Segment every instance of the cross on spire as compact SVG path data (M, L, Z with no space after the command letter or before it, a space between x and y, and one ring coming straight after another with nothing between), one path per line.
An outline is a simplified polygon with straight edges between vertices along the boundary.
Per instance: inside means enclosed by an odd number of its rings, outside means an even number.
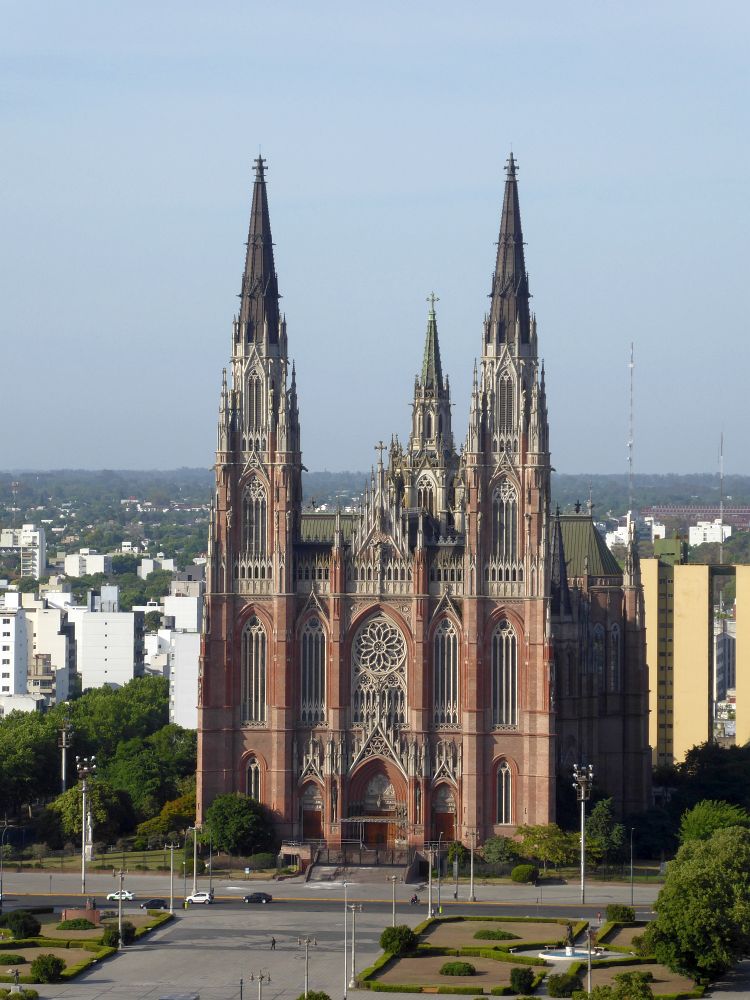
M432 291L426 300L430 303L430 310L433 315L435 311L435 302L440 301L438 296Z
M379 453L379 463L382 464L382 454L388 447L380 440L374 447Z

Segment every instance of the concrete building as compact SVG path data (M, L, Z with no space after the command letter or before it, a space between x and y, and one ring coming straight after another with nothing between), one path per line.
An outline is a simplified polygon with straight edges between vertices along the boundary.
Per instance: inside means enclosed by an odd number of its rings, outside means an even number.
M18 551L20 556L20 571L22 577L32 577L38 579L45 575L47 563L46 550L46 536L44 527L40 525L38 529L34 524L25 524L20 528L7 528L0 530L0 550L11 551Z
M200 645L200 634L196 631L172 631L170 635L168 672L170 689L170 721L186 728L196 729L198 724L198 688Z
M714 702L718 703L726 700L728 691L735 688L736 678L736 620L728 618L717 618L714 622L714 662L713 695Z
M545 377L531 308L515 163L510 156L488 314L477 339L482 359L475 370L465 444L455 447L449 379L443 376L434 297L430 301L423 352L415 337L412 357L422 354L421 374L412 383L408 347L393 362L393 375L413 385L408 441L377 445L377 461L360 509L352 513L303 511L301 426L296 384L279 299L263 161L258 159L238 318L231 324L231 379L222 382L217 438L215 503L211 515L200 682L197 801L199 825L215 795L244 791L273 808L281 837L342 843L363 837L369 846L422 847L428 841L512 836L518 825L553 821L557 783L570 785L573 763L592 763L598 781L625 814L646 807L650 784L642 591L637 547L631 538L624 572L601 540L589 510L556 515L550 509L550 456ZM365 362L352 352L353 377L368 378Z
M137 570L138 576L145 580L154 571L163 570L171 572L175 572L175 566L174 559L167 559L162 556L154 558L143 558Z
M643 517L629 510L625 516L621 518L616 529L606 532L605 537L607 547L611 549L614 545L627 546L633 529L638 540L654 541L658 539L664 539L666 534L666 526L650 516Z
M170 594L163 598L164 625L178 631L199 631L201 626L202 610L203 599L202 594L203 586L202 582L177 581L172 583L170 587Z
M135 677L143 675L143 617L135 612L84 611L76 620L77 669L82 690L107 685L117 687L122 686Z
M69 577L78 577L97 574L109 574L112 570L112 555L98 554L96 550L84 548L77 553L66 555L64 562L64 574Z
M736 570L736 597L735 608L736 630L736 682L735 687L736 707L736 741L740 746L750 742L750 565L737 565Z
M6 604L0 608L0 695L5 696L27 695L27 679L29 636L30 629L25 612L21 607L8 604L8 596L16 596L6 594Z
M721 543L731 536L732 532L732 525L723 523L722 519L717 519L713 521L698 521L696 525L689 527L689 545L694 546L706 543Z

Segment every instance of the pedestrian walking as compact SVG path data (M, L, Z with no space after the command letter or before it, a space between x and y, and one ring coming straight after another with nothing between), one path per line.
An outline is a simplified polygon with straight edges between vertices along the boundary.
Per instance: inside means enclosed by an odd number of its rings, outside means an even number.
M272 951L277 949L276 948L276 940L272 935L271 940L270 947Z

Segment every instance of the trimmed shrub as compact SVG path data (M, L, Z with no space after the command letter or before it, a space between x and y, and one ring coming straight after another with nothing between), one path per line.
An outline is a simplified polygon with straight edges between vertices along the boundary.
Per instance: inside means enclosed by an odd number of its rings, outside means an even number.
M35 981L43 983L54 983L60 981L62 973L65 967L65 963L61 958L49 953L45 953L40 955L33 960L30 967L30 975Z
M120 937L118 927L107 926L102 934L101 942L105 947L118 948Z
M616 903L606 906L606 917L607 921L611 921L623 923L631 923L635 921L635 912L634 908L623 904Z
M510 983L514 992L520 994L527 994L531 992L536 974L530 968L524 967L513 967L510 972Z
M39 995L37 991L31 988L27 987L25 988L21 988L20 992L11 993L10 990L0 989L0 1000L8 1000L8 998L12 998L12 1000L38 1000Z
M0 965L17 965L26 963L27 959L23 956L2 951L0 954Z
M582 982L579 976L569 973L561 973L548 976L546 981L548 996L555 998L568 998L572 997L573 993L582 989Z
M57 925L57 930L84 930L95 929L96 925L86 918L74 918L76 919L65 920Z
M451 976L471 976L476 974L476 969L471 963L459 961L445 962L439 970L440 975Z
M326 993L322 991L313 991L309 990L307 994L307 1000L331 1000L330 996ZM303 992L296 1000L305 1000L305 994Z
M511 878L514 882L521 883L526 883L535 882L539 876L539 872L538 868L530 864L520 864L513 868L511 872Z
M518 935L502 930L487 929L478 931L473 935L476 940L519 940Z
M123 919L122 926L122 932L123 944L127 946L134 942L136 935L136 930L135 925L131 922Z
M387 927L381 934L379 942L383 951L399 956L415 950L418 941L417 936L411 928L406 925L398 925L395 927Z
M16 939L21 939L39 936L41 929L41 925L34 915L24 910L14 910L0 917L0 927L7 927Z
M653 956L653 949L651 945L647 934L645 933L640 935L634 935L631 942L631 946L636 956L643 958Z
M276 855L270 852L261 852L250 856L247 860L248 866L252 869L270 869L276 867ZM308 997L310 995L308 991Z

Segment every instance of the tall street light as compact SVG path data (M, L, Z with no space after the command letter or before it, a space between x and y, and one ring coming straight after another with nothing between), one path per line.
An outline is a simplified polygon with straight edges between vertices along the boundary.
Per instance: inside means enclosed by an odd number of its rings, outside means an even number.
M270 972L266 970L262 970L255 974L251 972L250 977L251 982L257 979L258 983L258 1000L262 1000L262 990L264 982L270 983L271 979Z
M4 853L5 838L10 827L6 815L4 822L2 834L0 837L0 911L2 910L3 894L3 875Z
M349 985L349 989L355 989L357 985L356 974L356 913L363 910L362 904L349 904L349 909L352 914L352 931L351 954L351 975Z
M124 947L123 936L123 914L122 916L123 890L124 878L126 873L121 868L117 874L119 881L118 908L118 932L119 936L118 947L118 951L122 951Z
M476 848L477 834L476 828L469 831L470 841L470 879L469 902L476 902L474 883L474 852Z
M431 844L427 846L428 858L428 911L427 915L429 919L433 916L432 893L432 877L433 855L433 848Z
M343 881L344 895L344 979L343 1000L347 1000L348 976L348 952L347 947L348 899L347 893L348 889L348 881Z
M58 732L58 746L61 751L61 793L66 792L67 782L67 751L72 745L72 736L73 734L72 725L67 713Z
M438 905L438 914L442 914L441 899L441 846L443 831L441 831L439 835L437 854L437 883Z
M398 880L398 876L392 875L388 877L392 884L392 926L395 927L396 925L396 883Z
M86 868L88 812L87 807L88 777L96 774L96 759L93 755L87 758L76 757L76 763L78 776L81 783L82 797L82 841L81 864L81 875L82 895L86 895Z
M187 828L189 833L192 829L193 837L193 873L192 892L194 895L197 891L197 826L193 826Z
M174 849L180 846L171 842L166 844L165 843L165 848L169 848L170 852L170 913L174 914Z
M304 994L305 1000L307 1000L309 989L309 949L311 945L317 946L317 939L306 936L303 938L298 938L298 944L305 947L305 960L304 983Z
M634 907L634 878L633 855L633 841L634 829L632 826L630 829L630 903L631 907Z
M585 806L591 795L594 774L593 765L575 764L573 770L574 774L573 781L581 811L581 828L580 841L581 845L580 862L580 903L585 904L585 873L586 869L585 846Z

